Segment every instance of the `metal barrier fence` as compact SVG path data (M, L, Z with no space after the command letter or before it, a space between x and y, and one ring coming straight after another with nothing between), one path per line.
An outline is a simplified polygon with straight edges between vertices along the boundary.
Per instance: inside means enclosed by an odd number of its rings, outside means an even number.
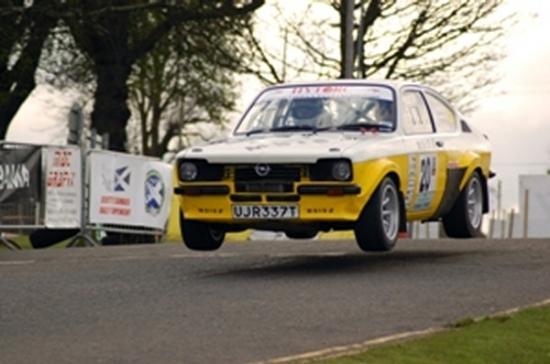
M7 238L3 232L19 233L31 229L44 228L43 190L41 177L42 161L42 151L39 146L28 144L4 142L0 142L0 233L0 243L11 249L19 248L18 244Z
M158 237L164 234L168 218L172 194L171 166L156 159L100 150L87 150L82 146L49 146L6 142L0 142L0 243L11 249L19 249L18 244L5 236L5 232L27 234L40 229L78 229L78 233L68 243L68 247L79 245L94 246L98 244L97 233L147 235Z

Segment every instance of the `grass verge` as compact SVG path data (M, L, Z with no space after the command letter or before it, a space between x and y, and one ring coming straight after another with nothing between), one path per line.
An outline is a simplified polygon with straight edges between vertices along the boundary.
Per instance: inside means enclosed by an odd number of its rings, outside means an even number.
M486 319L476 322L472 320L463 320L452 326L451 330L405 342L390 344L372 348L360 354L317 361L315 363L334 364L357 364L362 363L387 364L391 363L418 364L426 364L443 363L447 364L480 363L510 364L525 363L550 363L550 306L545 306L525 310L512 315Z

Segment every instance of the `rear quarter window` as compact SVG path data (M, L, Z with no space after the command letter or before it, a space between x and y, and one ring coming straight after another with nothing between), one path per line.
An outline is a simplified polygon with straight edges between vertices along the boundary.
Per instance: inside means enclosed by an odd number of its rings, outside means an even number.
M471 133L472 131L472 130L468 124L465 120L462 120L460 121L461 127L462 132L467 133Z
M457 119L454 110L438 97L432 94L427 92L426 94L426 98L435 123L436 131L442 133L451 132L455 132L457 129Z
M415 134L423 134L432 133L433 129L430 118L428 109L420 92L412 90L406 90L402 95L403 106L402 115L403 128L406 134L412 135Z

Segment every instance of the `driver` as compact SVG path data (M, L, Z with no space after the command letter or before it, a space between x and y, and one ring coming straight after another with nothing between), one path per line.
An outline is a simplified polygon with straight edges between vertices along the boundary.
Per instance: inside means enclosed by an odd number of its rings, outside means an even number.
M291 107L291 115L295 125L300 126L305 126L314 127L318 126L318 120L319 116L323 113L324 105L323 100L319 98L305 98L301 99L297 99L293 100Z

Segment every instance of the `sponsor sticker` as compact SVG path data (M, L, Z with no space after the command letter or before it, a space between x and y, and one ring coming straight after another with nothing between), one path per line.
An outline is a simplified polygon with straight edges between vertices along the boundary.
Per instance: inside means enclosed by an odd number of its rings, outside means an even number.
M146 175L145 184L145 211L149 214L155 216L159 214L161 210L165 200L166 194L166 189L161 175L158 171L154 170L150 170Z

